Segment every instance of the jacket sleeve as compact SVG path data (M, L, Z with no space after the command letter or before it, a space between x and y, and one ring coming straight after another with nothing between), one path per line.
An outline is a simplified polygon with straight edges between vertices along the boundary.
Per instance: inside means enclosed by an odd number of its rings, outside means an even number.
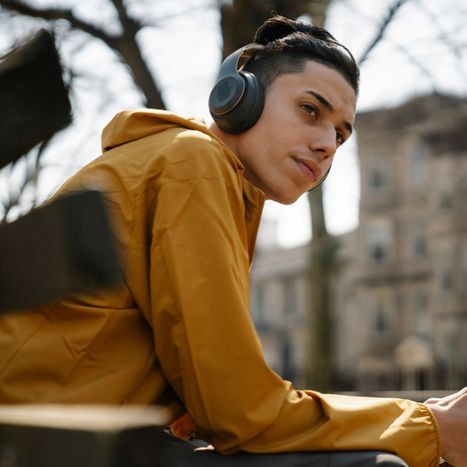
M297 451L344 450L382 450L397 453L412 467L437 466L439 455L439 439L436 423L428 407L408 400L327 395L308 390L298 390L271 370L265 362L259 340L249 315L249 263L241 184L231 173L232 169L213 155L205 154L206 168L185 174L180 165L160 182L153 225L150 266L151 274L152 321L157 357L165 375L182 400L198 428L198 433L224 454L240 450L257 453Z

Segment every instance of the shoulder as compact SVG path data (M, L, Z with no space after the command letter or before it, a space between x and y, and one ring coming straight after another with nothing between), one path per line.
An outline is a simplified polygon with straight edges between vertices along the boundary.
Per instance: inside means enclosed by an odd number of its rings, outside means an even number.
M188 129L179 129L170 136L171 140L165 151L166 161L166 174L170 176L172 180L177 179L213 178L232 179L237 179L243 169L242 165L236 157L218 140L214 136L200 131Z

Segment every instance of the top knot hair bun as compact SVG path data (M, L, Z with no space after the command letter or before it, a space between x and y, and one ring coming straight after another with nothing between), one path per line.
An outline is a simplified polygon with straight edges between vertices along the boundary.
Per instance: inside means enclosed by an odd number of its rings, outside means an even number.
M287 36L292 33L297 31L295 24L287 18L280 16L275 16L265 21L263 25L257 30L254 38L254 42L265 45L269 43Z
M320 40L335 42L336 40L331 34L324 29L299 22L278 15L272 17L264 22L264 24L257 30L254 38L254 42L259 44L266 45L284 38L296 32L301 32Z

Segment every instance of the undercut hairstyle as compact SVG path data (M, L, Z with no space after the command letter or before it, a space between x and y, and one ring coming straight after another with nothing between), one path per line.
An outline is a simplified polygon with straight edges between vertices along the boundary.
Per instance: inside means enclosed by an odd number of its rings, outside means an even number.
M264 49L258 53L251 61L246 64L245 69L255 74L266 90L279 75L290 73L299 73L303 71L306 62L310 60L318 62L334 69L340 73L352 87L357 95L359 91L359 78L360 74L358 66L351 52L343 45L338 42L327 30L280 16L274 16L266 21L256 32L254 42L263 45Z

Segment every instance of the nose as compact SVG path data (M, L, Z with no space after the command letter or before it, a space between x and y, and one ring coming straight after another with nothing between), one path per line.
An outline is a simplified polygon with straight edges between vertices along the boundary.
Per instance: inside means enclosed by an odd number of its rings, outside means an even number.
M309 147L312 152L318 156L323 161L334 156L337 149L336 132L335 128L330 126L325 127L317 128L312 134L309 140Z

